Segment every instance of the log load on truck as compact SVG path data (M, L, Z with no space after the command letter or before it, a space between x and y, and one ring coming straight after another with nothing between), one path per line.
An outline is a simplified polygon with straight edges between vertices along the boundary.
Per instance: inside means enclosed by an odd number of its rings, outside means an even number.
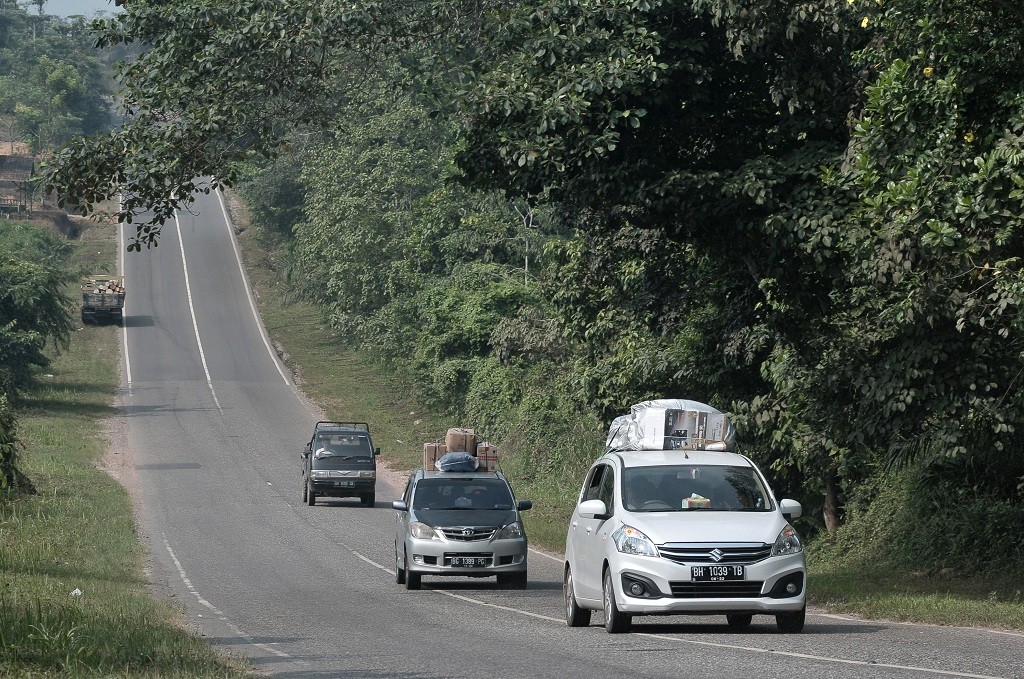
M82 297L82 306L81 317L84 324L92 323L102 320L121 322L125 298L124 276L96 275L84 277L81 285Z

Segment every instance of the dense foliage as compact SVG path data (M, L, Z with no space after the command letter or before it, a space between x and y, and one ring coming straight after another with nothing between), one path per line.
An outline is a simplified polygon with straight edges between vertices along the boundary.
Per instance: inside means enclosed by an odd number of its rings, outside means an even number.
M77 136L94 134L108 127L110 118L110 86L108 73L94 53L92 36L84 19L64 20L48 15L36 15L12 2L0 4L0 136L0 142L24 141L33 154L50 151ZM0 153L9 153L0 143Z
M66 347L73 329L72 304L66 293L66 286L75 276L67 271L68 245L63 239L50 232L28 224L5 220L0 222L0 340L0 488L5 489L15 484L20 485L16 464L17 445L15 416L12 410L16 396L31 380L35 371L50 364L46 354L47 344Z
M232 182L255 153L271 157L249 187L259 215L291 249L292 280L322 304L334 325L357 345L372 346L407 369L423 393L523 443L540 466L550 464L552 431L570 432L565 423L604 420L642 398L677 394L728 406L742 427L744 449L773 469L779 487L802 498L832 531L891 467L915 466L935 489L969 469L1000 469L999 476L975 474L971 502L1018 508L1024 505L1024 470L1021 325L1024 104L1024 6L1011 1L829 0L807 4L770 0L543 0L535 3L246 0L230 12L197 0L135 1L101 29L105 45L141 41L152 48L122 72L130 121L107 137L77 142L62 153L51 179L83 207L125 188L125 215L154 206L158 223L205 173ZM153 242L159 227L148 226L133 247ZM522 283L515 272L520 260L531 262ZM289 196L278 205L258 194Z

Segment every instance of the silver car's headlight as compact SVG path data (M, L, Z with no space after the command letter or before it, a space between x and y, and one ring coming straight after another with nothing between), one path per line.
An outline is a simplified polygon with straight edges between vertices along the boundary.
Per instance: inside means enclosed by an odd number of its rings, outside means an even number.
M786 555L800 553L803 549L801 541L793 526L787 525L780 533L775 542L772 549L772 556Z
M524 532L521 524L517 521L507 525L497 532L495 539L519 539L523 537Z
M362 478L375 478L376 474L375 471L359 471L358 476Z
M642 532L631 526L623 525L613 532L612 537L618 551L627 554L646 556L657 557L658 553L656 548L652 541Z
M440 540L435 530L427 524L416 521L410 524L410 532L412 536L417 539Z

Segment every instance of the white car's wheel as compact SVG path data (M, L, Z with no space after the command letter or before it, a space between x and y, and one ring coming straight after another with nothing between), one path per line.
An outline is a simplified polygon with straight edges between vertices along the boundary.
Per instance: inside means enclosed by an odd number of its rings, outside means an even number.
M563 583L563 592L565 607L565 614L567 625L571 627L576 627L589 626L591 619L592 611L580 607L575 597L571 568L566 565Z
M603 580L603 597L604 603L605 625L607 632L612 633L620 633L629 631L632 623L632 615L619 611L615 599L615 595L611 571L606 569Z
M777 627L780 632L785 633L798 633L802 631L805 623L806 607L798 611L776 614Z

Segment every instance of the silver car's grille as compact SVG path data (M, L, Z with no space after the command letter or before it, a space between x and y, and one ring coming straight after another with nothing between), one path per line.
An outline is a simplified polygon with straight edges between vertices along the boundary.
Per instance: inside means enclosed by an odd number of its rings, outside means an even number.
M445 538L451 541L483 541L490 540L497 533L497 528L471 527L442 527L437 529L443 534Z
M659 552L662 557L681 564L739 564L746 565L755 563L768 558L771 554L772 546L762 543L669 543L658 547Z
M694 599L699 598L747 598L759 596L763 585L763 581L740 581L706 582L673 581L669 583L673 597Z

